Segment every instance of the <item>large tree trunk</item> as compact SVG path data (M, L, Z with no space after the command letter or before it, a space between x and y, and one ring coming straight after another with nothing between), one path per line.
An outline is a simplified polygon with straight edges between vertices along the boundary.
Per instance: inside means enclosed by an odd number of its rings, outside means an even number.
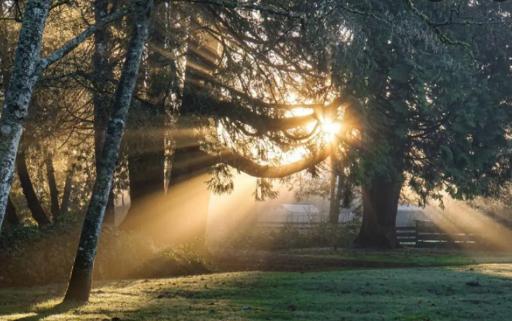
M176 48L171 47L172 32L171 25L171 16L172 4L161 3L155 9L155 13L152 18L149 38L148 55L144 68L146 77L148 103L140 103L135 105L130 115L125 138L128 152L129 179L130 185L130 208L122 226L126 228L141 228L142 222L150 218L155 210L149 199L157 199L164 196L166 189L166 174L168 170L166 155L166 135L170 126L166 112L173 112L178 99L173 97L181 97L179 85L179 77L176 59L170 59L168 55L162 54L162 51L172 53Z
M123 227L151 233L157 243L174 244L203 239L205 234L209 195L205 183L207 179L204 175L212 163L212 157L200 149L200 139L194 131L194 126L205 124L194 120L198 105L196 102L199 89L194 86L196 77L193 70L198 64L213 71L217 64L209 63L193 49L194 44L188 44L187 61L183 94L179 94L177 61L172 66L169 60L158 51L151 52L148 57L149 83L149 96L152 103L153 111L148 105L139 107L140 114L131 114L138 119L130 124L131 133L127 133L129 149L130 188L131 206ZM173 127L174 151L170 171L164 177L164 131L160 129L165 125L164 104L163 98L171 94L182 97L179 117ZM166 49L164 37L156 29L151 36L151 44ZM155 25L162 25L163 18L159 24L157 20ZM174 92L166 93L170 87ZM140 124L141 120L149 125ZM142 133L140 127L145 128ZM164 10L158 10L161 14Z
M145 68L150 78L146 80L149 84L148 93L150 104L138 104L134 106L130 115L125 140L128 153L129 180L130 192L130 208L127 214L127 218L123 225L130 228L138 226L139 221L138 217L142 215L146 217L152 206L147 202L149 198L156 197L165 193L164 181L165 165L165 122L166 117L164 106L165 102L158 98L169 89L161 81L169 77L158 53L150 51ZM159 46L164 47L163 43L157 42L154 35L157 31L153 30L150 39L151 43L155 43ZM130 223L137 221L135 226Z
M16 162L19 180L29 208L31 212L33 218L35 219L39 226L45 226L51 223L38 198L31 180L26 161L26 155L24 150L22 150L17 157Z
M59 192L57 186L55 175L55 172L53 164L53 157L51 153L48 153L45 162L46 163L47 177L49 187L51 206L51 210L54 221L58 217L60 213L59 196Z
M23 131L24 121L28 114L28 110L34 87L38 77L38 66L42 37L52 0L29 0L26 4L13 68L5 95L5 99L0 122L0 226L4 219L13 176L15 167L15 161L21 136Z
M134 2L132 10L134 26L132 36L127 49L126 57L112 107L112 115L108 125L103 149L93 191L83 225L79 243L67 291L64 301L88 301L91 291L93 267L105 212L112 185L113 176L119 156L119 151L127 117L136 84L141 60L148 34L148 29L153 0L138 0Z
M197 100L204 88L197 85L202 76L201 72L196 71L197 66L201 66L202 70L207 70L214 73L219 58L218 43L215 39L206 38L198 42L194 41L194 36L201 37L200 35L194 35L187 45L187 63L185 73L185 80L179 118L176 125L177 135L174 136L175 148L172 158L172 166L169 177L168 197L177 202L186 203L181 200L184 188L195 191L186 197L195 203L192 207L182 204L175 204L176 209L173 214L173 219L184 224L188 230L187 235L177 239L177 242L194 242L201 246L205 246L207 224L209 192L206 187L207 173L211 166L215 164L215 160L207 153L201 149L201 138L193 129L206 125L207 119L197 119L198 109L205 107Z
M402 180L392 180L381 177L377 177L362 186L363 208L363 220L360 232L354 243L356 247L375 248L395 248L399 245L396 239L395 223L400 192L402 185Z
M129 135L130 137L126 139L129 152L128 157L130 190L130 207L125 225L130 227L130 221L138 218L136 216L145 215L148 210L146 200L151 197L164 194L164 163L165 157L163 127L158 126L154 127L150 126L150 128L146 133L142 133L140 129L131 131ZM160 119L155 118L154 120L159 123L165 115L160 115Z

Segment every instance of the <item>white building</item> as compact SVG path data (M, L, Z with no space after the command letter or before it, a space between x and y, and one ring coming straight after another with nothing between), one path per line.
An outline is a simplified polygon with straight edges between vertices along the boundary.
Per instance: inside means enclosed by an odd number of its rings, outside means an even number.
M258 218L258 222L279 223L302 223L319 222L323 220L320 214L320 210L314 204L308 203L284 203L277 206L270 208L263 212L259 213Z
M398 207L396 221L396 227L412 227L416 226L416 221L429 221L431 220L430 216L426 213L424 209L416 206L410 205L399 205Z

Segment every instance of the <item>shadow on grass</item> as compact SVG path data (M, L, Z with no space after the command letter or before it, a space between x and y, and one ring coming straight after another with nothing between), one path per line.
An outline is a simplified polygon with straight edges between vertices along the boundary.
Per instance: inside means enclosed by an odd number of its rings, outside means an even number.
M484 271L478 271L468 267L459 269L447 268L367 269L362 269L331 272L286 273L278 272L265 273L255 272L205 276L193 278L188 282L170 286L161 280L160 287L153 287L146 305L128 313L123 313L123 318L131 320L172 320L186 315L188 320L199 320L203 321L225 319L264 320L314 320L331 319L356 321L363 320L417 320L471 320L504 321L509 320L512 303L512 266L508 265L506 274L491 275Z
M35 315L14 319L17 321L38 321L50 316L64 313L84 305L84 302L62 302L54 306L38 310Z

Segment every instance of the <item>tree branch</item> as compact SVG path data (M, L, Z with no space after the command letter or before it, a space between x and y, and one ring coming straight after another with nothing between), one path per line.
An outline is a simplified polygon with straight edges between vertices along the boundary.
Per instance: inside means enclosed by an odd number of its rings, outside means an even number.
M406 4L413 13L414 14L425 22L427 26L429 26L435 34L439 37L440 41L450 45L456 45L461 46L467 49L471 50L471 46L466 42L451 38L448 34L444 33L440 28L444 24L439 24L431 20L431 18L421 11L416 7L413 0L404 0ZM443 0L429 0L432 2L440 2Z
M330 154L330 150L324 148L303 159L287 164L275 166L259 164L250 159L240 155L235 152L230 150L226 150L222 152L216 157L216 161L220 163L224 163L233 167L251 176L265 178L282 178L309 168L318 164L326 159Z
M123 7L110 15L99 21L94 25L91 26L64 44L63 46L56 50L45 58L40 59L38 66L38 72L41 72L68 54L89 37L94 34L97 30L103 28L107 25L121 18L126 15L129 11L127 7Z
M271 5L265 5L250 3L251 2L244 3L240 3L236 1L218 0L174 0L174 2L186 2L190 3L211 5L218 6L231 9L254 10L264 12L275 15L291 18L301 18L303 15L303 13L285 10L283 10Z

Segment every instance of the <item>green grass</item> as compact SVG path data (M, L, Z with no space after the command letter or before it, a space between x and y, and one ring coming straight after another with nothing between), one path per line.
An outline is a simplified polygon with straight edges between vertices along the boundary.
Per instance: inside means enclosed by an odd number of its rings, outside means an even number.
M202 320L348 320L352 321L369 320L425 321L430 320L484 320L488 321L509 320L512 309L512 264L483 264L474 266L385 269L359 269L324 272L248 272L224 273L178 278L109 282L96 285L90 304L84 306L58 305L63 292L62 285L32 288L13 288L0 290L0 320L118 320ZM467 282L478 281L479 286L468 286Z
M512 263L512 254L507 252L485 251L477 251L473 250L469 251L444 249L433 249L405 248L393 250L373 250L351 249L344 249L334 250L325 248L323 249L302 249L287 251L286 253L290 254L307 256L317 258L321 257L326 258L335 258L349 262L374 263L377 265L381 262L383 266L392 266L396 265L406 267L417 267L450 266L465 265L485 263Z

